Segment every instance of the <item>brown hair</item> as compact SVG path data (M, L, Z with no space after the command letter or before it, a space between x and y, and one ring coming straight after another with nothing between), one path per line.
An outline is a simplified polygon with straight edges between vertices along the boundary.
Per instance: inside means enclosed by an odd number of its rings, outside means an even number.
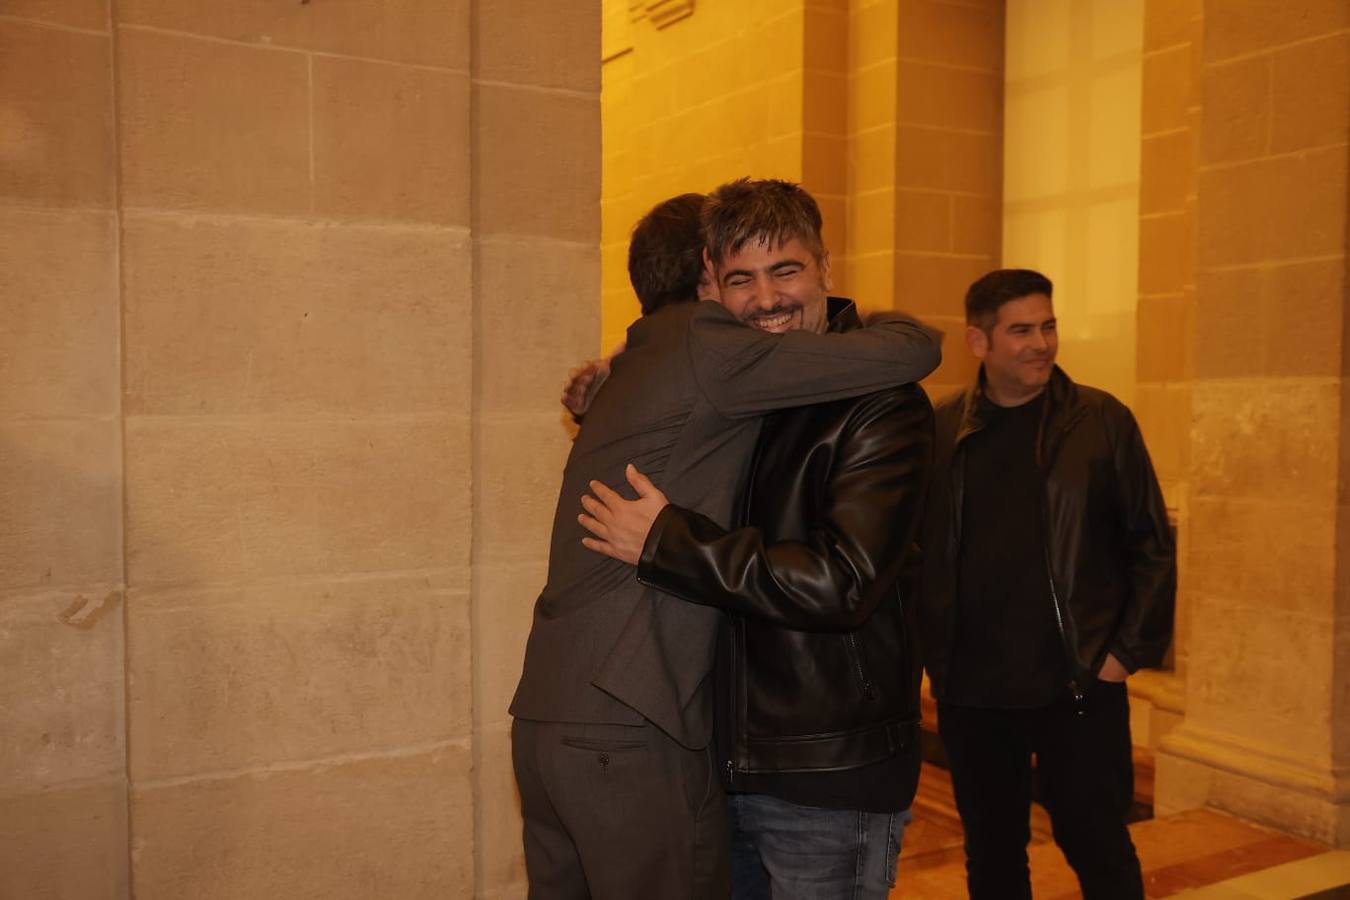
M697 300L697 288L703 269L700 212L705 199L702 194L688 193L673 197L658 204L639 221L633 230L628 252L628 269L631 282L644 316L670 303Z
M998 310L1005 303L1035 294L1043 294L1049 298L1053 298L1053 286L1051 281L1041 273L1027 269L1000 269L989 272L971 284L965 296L965 308L967 324L988 332L998 320Z
M709 195L703 207L702 220L702 239L714 264L720 266L726 257L739 251L749 242L762 242L777 247L795 238L803 243L819 263L823 261L824 247L821 236L822 218L817 202L800 185L782 180L742 178L722 185Z

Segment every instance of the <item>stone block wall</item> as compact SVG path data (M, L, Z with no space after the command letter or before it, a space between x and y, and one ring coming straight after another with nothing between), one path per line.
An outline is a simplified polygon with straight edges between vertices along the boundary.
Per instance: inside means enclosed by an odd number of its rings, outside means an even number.
M973 371L962 346L960 301L970 281L998 263L1001 229L1003 0L800 0L794 3L735 3L719 0L687 4L685 18L655 22L641 14L646 4L606 0L604 59L603 346L617 344L639 310L626 276L626 249L632 225L651 205L679 192L705 191L736 176L779 177L802 182L821 204L836 290L874 308L903 308L932 319L948 331L948 362L929 382L936 395L960 383Z
M567 441L555 397L568 363L593 352L598 321L599 5L404 1L379 5L8 0L0 6L0 287L10 324L0 330L0 534L0 705L7 727L0 755L0 896L126 897L517 896L523 881L505 712L547 555L547 529Z
M1197 155L1196 279L1189 438L1185 721L1163 743L1158 762L1158 805L1162 811L1207 803L1342 846L1350 842L1350 721L1346 716L1350 631L1345 588L1346 407L1347 195L1350 170L1350 7L1338 2L1310 2L1291 9L1272 3L1205 4L1200 66L1194 71L1202 105Z

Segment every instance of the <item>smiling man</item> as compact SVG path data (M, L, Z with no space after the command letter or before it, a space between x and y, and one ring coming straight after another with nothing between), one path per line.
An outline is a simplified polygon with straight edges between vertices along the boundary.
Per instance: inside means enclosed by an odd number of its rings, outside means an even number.
M641 498L627 502L599 483L581 521L593 534L585 546L636 566L639 581L697 605L727 611L715 670L716 746L732 824L732 894L738 900L767 898L884 900L895 880L896 860L919 770L918 722L919 673L910 547L919 521L932 440L932 406L915 383L850 398L805 405L769 416L752 457L749 496L733 517L711 518L678 503L678 484L660 479L673 501L639 475L629 475ZM716 189L703 207L703 240L722 304L735 318L761 331L787 334L858 334L862 325L851 301L827 297L830 270L817 203L799 186L785 182L741 180Z
M744 325L717 303L695 302L702 265L698 196L684 195L659 204L639 222L629 246L629 274L645 314L627 330L626 350L613 359L612 372L596 391L566 463L552 534L547 583L537 599L520 681L512 703L514 768L520 792L530 900L722 900L728 891L726 813L710 747L713 701L710 683L719 614L642 587L628 567L583 549L575 504L592 478L618 487L632 461L664 481L674 501L725 521L740 504L746 481L745 467L767 414L778 409L869 394L926 376L940 359L938 335L897 313L852 332L767 334Z
M1050 280L1033 270L992 271L971 285L966 297L967 343L982 365L975 385L937 404L934 480L923 525L924 569L921 611L923 649L965 836L969 893L974 900L1030 898L1027 859L1033 754L1042 801L1050 814L1054 835L1089 898L1143 898L1140 867L1125 823L1134 788L1125 677L1139 667L1159 665L1171 639L1175 586L1175 550L1160 490L1139 430L1129 410L1109 393L1075 383L1054 364L1059 343Z

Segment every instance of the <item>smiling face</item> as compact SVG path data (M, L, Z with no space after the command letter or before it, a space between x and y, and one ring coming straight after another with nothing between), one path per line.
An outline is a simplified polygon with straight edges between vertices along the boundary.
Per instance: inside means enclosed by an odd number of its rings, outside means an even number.
M967 341L972 351L984 364L988 394L992 401L1002 406L1016 406L1031 400L1041 392L1049 381L1057 352L1057 325L1050 297L1042 293L1035 293L1002 303L998 308L996 322L987 330L972 325L967 328Z
M829 284L829 261L827 253L819 262L800 239L793 238L774 248L765 241L749 241L738 250L728 254L714 270L722 304L740 320L763 331L778 333L799 329L824 332L828 320L826 296Z

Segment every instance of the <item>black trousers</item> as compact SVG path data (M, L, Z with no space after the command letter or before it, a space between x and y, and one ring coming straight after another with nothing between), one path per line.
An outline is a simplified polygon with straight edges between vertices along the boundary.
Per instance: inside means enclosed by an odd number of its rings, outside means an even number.
M969 894L972 900L1031 898L1026 846L1029 842L1033 753L1042 801L1050 815L1054 838L1078 877L1085 900L1142 900L1144 895L1139 862L1125 822L1132 802L1133 772L1126 685L1098 681L1084 699L1081 716L1070 698L1038 709L982 709L939 702L938 727L949 759L956 802L964 829Z
M725 900L730 896L730 836L725 799L710 748L687 750L654 726L550 723L517 719L513 724L512 751L524 822L524 845L530 900Z

